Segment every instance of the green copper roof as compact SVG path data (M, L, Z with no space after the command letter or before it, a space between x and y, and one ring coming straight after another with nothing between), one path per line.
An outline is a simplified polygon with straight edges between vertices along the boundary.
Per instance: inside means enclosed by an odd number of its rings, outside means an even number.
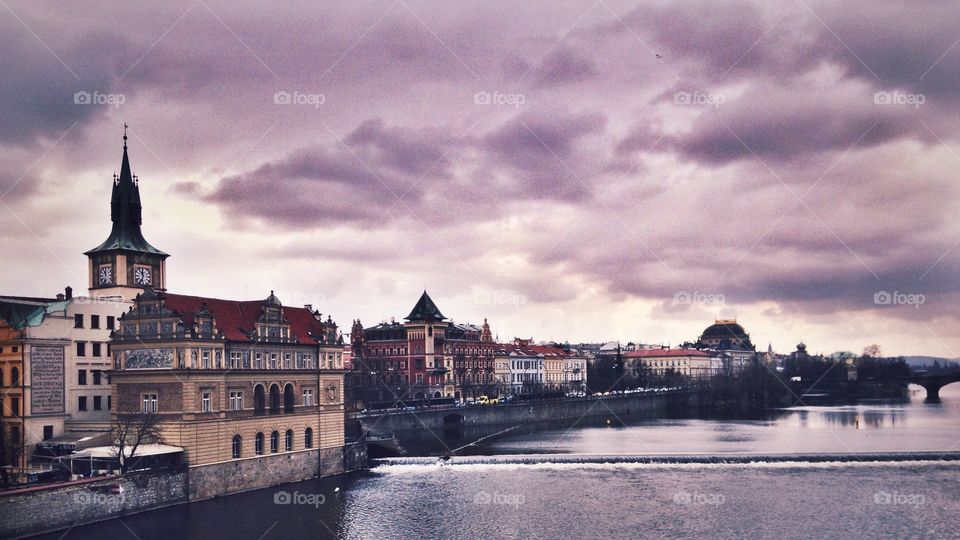
M417 303L406 319L410 321L426 321L431 320L440 321L446 319L429 296L425 290Z
M133 179L129 162L126 143L126 135L124 135L124 142L123 155L120 176L115 178L111 200L111 213L112 229L108 238L100 245L86 252L86 255L117 250L129 251L152 254L164 257L169 255L154 247L145 240L141 231L142 211L138 184Z
M40 325L48 313L65 310L69 301L62 301L56 300L48 302L42 302L0 297L0 318L8 323L12 329L19 331L28 326L33 327Z

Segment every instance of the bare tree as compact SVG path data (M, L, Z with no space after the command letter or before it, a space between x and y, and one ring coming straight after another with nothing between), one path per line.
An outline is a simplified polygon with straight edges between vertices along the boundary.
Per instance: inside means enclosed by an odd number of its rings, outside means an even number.
M876 344L872 344L865 348L863 352L863 356L867 357L876 358L881 358L882 354L880 346Z
M117 456L121 470L121 474L126 473L132 464L135 463L134 458L141 445L155 443L162 443L163 439L159 425L159 418L156 414L142 413L128 413L117 415L111 430L111 436L113 447L113 453Z

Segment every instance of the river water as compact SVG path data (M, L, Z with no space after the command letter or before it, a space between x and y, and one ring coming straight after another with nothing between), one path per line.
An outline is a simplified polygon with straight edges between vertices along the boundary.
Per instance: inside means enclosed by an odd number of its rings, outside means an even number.
M912 538L960 538L960 399L960 384L943 388L941 404L924 404L922 391L904 403L875 402L853 406L789 408L758 420L683 419L627 422L620 419L535 432L518 430L443 464L434 458L404 458L384 460L369 472L299 483L145 513L70 530L64 538L399 538ZM434 445L457 447L464 441L438 434Z

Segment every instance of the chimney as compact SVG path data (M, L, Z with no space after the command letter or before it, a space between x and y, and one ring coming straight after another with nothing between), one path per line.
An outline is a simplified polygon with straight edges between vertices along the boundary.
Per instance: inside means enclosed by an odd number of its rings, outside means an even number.
M72 287L66 285L65 290L65 299L67 300L71 300L72 298L72 291L73 291Z

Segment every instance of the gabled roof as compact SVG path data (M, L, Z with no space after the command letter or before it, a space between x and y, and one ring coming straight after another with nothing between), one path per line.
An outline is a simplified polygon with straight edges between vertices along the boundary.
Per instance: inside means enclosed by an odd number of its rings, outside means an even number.
M177 312L184 325L190 328L193 324L194 314L206 308L215 318L217 327L229 341L250 341L249 335L254 329L263 308L266 304L266 300L238 301L165 293L164 304L166 308ZM312 312L305 308L283 307L283 317L290 325L291 334L297 338L299 344L316 344L324 338L324 325Z
M446 319L429 296L425 290L411 312L405 319L409 321L441 321Z

